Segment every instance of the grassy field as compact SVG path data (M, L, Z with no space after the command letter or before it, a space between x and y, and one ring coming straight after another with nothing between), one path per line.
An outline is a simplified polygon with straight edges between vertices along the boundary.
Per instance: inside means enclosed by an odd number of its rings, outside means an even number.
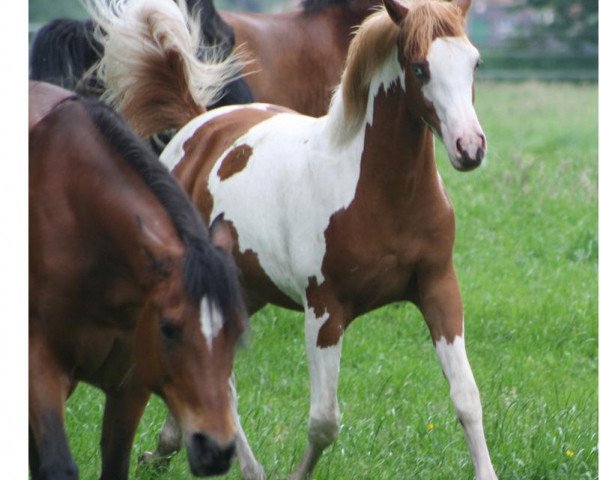
M477 93L477 109L490 145L486 166L466 175L452 170L442 148L438 145L438 164L458 216L455 258L465 305L468 351L483 401L485 428L493 461L500 479L597 479L597 111L598 99L596 86L479 83ZM394 304L356 320L345 336L339 394L343 425L338 441L326 452L316 470L314 479L472 479L473 471L460 425L456 419L424 322L414 307ZM270 478L284 478L298 460L305 446L309 391L308 375L303 346L303 321L300 315L269 307L253 317L249 346L238 354L236 369L242 419L251 444ZM71 445L83 479L97 478L99 471L99 438L102 397L97 390L81 386L68 404L68 427ZM184 454L176 456L168 470L158 475L137 467L134 457L153 447L166 410L155 398L147 409L135 440L131 478L189 478ZM240 478L235 465L227 479Z

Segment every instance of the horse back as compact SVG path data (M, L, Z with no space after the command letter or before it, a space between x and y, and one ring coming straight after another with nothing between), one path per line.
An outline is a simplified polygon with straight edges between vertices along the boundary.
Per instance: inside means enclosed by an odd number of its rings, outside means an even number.
M225 107L213 110L194 119L177 134L161 156L161 161L171 168L185 190L191 197L193 202L199 210L205 222L209 223L213 204L208 189L208 176L218 160L243 135L256 125L278 114L291 111L285 108L273 105L259 104L248 104L250 105ZM243 168L251 152L247 150L245 155L242 148L233 150L237 153L224 159L218 173L222 179L226 175L231 175Z
M245 79L252 91L255 101L282 105L306 115L321 116L327 112L332 92L340 80L351 36L351 26L340 22L340 13L327 10L308 16L301 11L276 14L250 14L223 11L221 16L234 28L236 35L236 46L251 61L244 67Z

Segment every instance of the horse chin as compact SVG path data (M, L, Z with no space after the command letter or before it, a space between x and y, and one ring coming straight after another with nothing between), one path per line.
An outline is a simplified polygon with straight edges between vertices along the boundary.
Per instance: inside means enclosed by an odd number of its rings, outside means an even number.
M185 440L189 466L192 474L197 477L204 477L225 474L229 469L235 455L235 444L232 442L224 446L219 445L215 440L202 433L194 433Z

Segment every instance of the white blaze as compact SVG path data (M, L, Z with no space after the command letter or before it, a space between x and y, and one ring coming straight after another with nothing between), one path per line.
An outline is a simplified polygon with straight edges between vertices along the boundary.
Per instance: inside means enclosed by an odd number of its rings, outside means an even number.
M223 326L223 317L221 312L205 295L202 299L200 306L200 318L201 330L206 340L209 350L212 348L212 341L219 333Z
M452 160L461 156L456 145L458 138L462 139L463 147L474 157L480 142L479 135L483 135L472 101L474 71L479 55L477 50L466 37L441 37L433 41L427 56L430 72L430 80L422 88L423 96L433 104L440 122L442 140Z

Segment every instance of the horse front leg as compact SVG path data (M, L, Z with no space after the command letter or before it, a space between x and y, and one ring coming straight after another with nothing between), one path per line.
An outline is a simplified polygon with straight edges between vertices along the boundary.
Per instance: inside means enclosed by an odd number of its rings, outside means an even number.
M30 462L32 480L42 479L55 480L74 480L78 478L78 471L70 452L64 426L64 404L71 386L70 380L61 367L44 340L35 333L31 331L29 343L29 411Z
M441 367L450 387L450 395L459 420L463 427L472 459L477 480L493 480L497 479L490 457L484 434L480 396L465 350L463 310L458 284L453 266L440 273L430 274L419 278L420 299L419 305L430 331Z
M235 443L237 456L239 461L241 474L243 480L265 480L266 477L263 468L255 457L244 432L237 409L237 394L235 386L235 378L233 372L229 380L230 398L231 412L236 426L237 434Z
M341 307L329 301L326 305L314 308L308 307L305 311L305 339L310 378L311 393L308 438L308 443L301 461L288 480L302 480L310 477L323 451L335 441L339 433L340 417L337 395L338 381L344 328L347 323ZM320 317L315 314L315 310L322 312Z
M130 455L136 429L149 398L150 392L143 388L125 387L125 389L116 393L107 393L104 414L101 443L102 459L102 469L101 480L114 480L127 479L128 475Z

